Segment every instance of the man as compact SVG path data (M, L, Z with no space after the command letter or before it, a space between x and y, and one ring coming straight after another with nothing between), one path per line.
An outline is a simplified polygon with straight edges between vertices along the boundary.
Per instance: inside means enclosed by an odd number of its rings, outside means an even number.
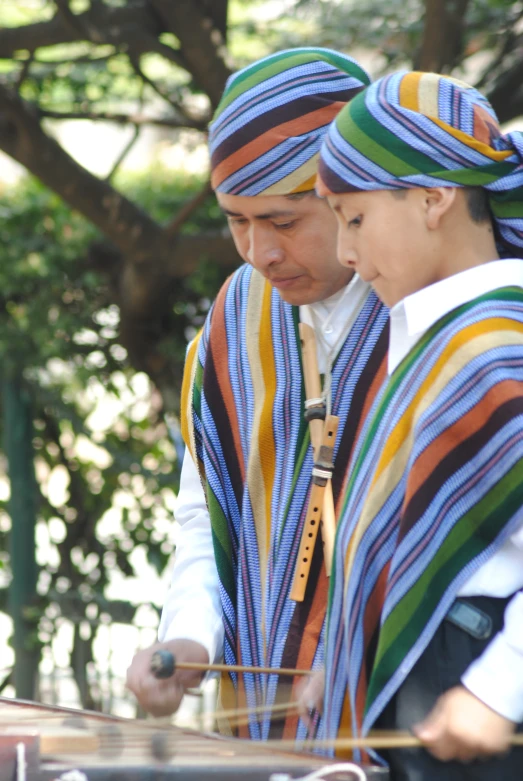
M304 398L298 322L303 320L316 328L320 371L325 375L324 391L327 408L340 417L333 480L334 501L340 496L356 431L385 372L386 312L368 286L336 262L335 217L313 191L321 137L340 108L370 80L354 60L327 49L304 48L277 53L246 68L230 78L210 129L212 184L244 263L220 292L202 332L189 349L185 372L182 405L183 430L188 449L183 466L177 514L181 527L171 587L160 625L160 644L137 654L127 680L144 708L156 714L174 712L186 687L198 681L199 675L178 672L168 681L156 681L149 671L152 651L161 646L172 650L180 661L210 662L222 656L226 663L309 669L322 665L324 620L328 586L321 545L316 545L304 601L295 603L289 597L311 484L312 454L303 414ZM298 679L252 674L223 676L222 697L223 705L262 706L295 698ZM307 727L295 716L271 720L270 706L265 714L252 717L248 731L252 738L305 735Z
M428 749L389 751L392 781L522 779L522 753L488 757L506 752L517 724L523 720L523 180L523 137L519 134L502 135L492 107L474 88L436 74L398 73L381 79L351 101L335 120L322 147L318 191L327 198L338 219L338 257L369 283L390 308L389 380L379 394L357 445L345 505L339 524L326 643L325 721L330 738L345 730L365 735L372 727L413 728Z

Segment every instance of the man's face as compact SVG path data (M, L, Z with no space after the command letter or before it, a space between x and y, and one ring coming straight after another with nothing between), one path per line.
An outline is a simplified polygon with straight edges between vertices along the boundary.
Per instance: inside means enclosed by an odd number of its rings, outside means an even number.
M407 296L439 280L439 266L434 237L427 228L424 201L425 190L412 189L401 193L393 194L389 191L360 192L328 196L327 200L338 220L338 234L337 253L339 263L355 270L361 278L370 283L383 302L390 307Z
M218 203L227 217L232 236L240 256L262 274L278 291L283 300L294 305L302 305L324 300L345 286L354 274L353 269L340 266L336 257L336 219L326 202L309 193L300 196L239 196L217 193Z

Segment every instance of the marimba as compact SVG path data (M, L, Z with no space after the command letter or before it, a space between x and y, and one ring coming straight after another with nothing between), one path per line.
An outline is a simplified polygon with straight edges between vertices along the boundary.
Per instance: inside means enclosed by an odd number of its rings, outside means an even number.
M277 750L273 745L264 748L263 743L234 739L173 727L157 721L138 721L71 709L39 705L34 703L0 698L0 781L232 781L242 779L253 781L279 781L302 778L313 771L328 767L333 761L317 755ZM365 766L364 773L368 781L388 781L388 772L382 768ZM354 781L356 775L347 770L329 776L329 781Z

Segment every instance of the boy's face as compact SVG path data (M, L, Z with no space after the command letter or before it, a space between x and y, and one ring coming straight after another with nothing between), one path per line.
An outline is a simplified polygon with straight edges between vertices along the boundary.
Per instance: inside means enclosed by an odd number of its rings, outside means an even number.
M398 192L384 191L360 192L328 196L328 201L338 220L338 237L337 250L339 263L355 270L361 278L370 283L383 302L390 307L410 294L438 281L439 264L434 239L426 224L425 191L420 188Z
M336 258L336 220L327 203L310 192L301 196L237 196L217 192L217 199L227 218L236 247L242 259L260 272L278 291L283 300L294 305L308 304L323 300L334 294L349 282L354 272L346 266L341 267Z

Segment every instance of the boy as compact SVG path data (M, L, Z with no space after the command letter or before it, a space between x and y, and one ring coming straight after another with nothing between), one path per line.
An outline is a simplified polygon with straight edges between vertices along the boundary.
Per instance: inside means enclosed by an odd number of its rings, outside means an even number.
M318 191L327 198L338 219L338 258L370 283L390 310L389 378L376 399L355 449L346 499L339 523L329 605L324 711L328 738L337 736L348 726L353 734L365 734L373 727L414 728L428 750L392 751L387 756L393 780L472 779L522 779L522 757L516 750L505 756L475 761L507 750L517 723L523 721L523 324L523 136L502 136L493 109L477 91L455 80L434 74L400 73L383 78L355 97L332 124L321 150Z

